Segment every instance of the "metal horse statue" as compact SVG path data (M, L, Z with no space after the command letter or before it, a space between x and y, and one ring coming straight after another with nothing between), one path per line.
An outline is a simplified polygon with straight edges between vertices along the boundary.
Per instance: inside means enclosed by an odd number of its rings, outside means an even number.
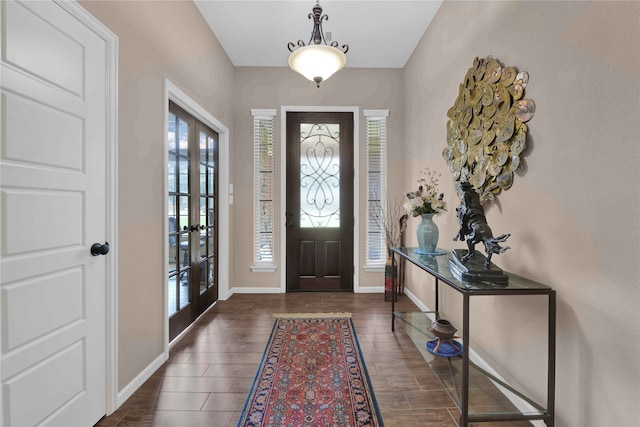
M471 184L467 182L462 182L461 187L463 194L461 204L456 209L458 220L461 226L458 234L454 237L454 241L458 240L462 241L466 239L468 250L467 254L462 257L461 261L464 263L475 255L475 244L483 242L487 258L484 265L485 269L489 269L492 255L502 253L511 247L502 247L498 244L505 242L510 236L510 234L503 234L497 237L493 237L492 232L487 223L483 208L480 202L479 194L475 190Z

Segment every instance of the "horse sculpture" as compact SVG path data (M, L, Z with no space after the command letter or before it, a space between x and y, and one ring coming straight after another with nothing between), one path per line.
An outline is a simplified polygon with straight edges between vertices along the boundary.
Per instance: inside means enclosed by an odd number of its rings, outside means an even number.
M479 195L470 183L466 182L462 182L461 187L463 195L461 203L456 209L458 220L461 226L458 234L454 237L454 241L458 240L462 241L466 239L468 250L467 254L463 256L461 260L463 263L472 258L475 254L475 245L481 242L483 242L487 258L484 264L485 269L489 269L492 255L502 253L511 247L502 247L498 244L505 242L510 236L510 234L503 234L494 238L490 228L487 223L483 208L481 204Z

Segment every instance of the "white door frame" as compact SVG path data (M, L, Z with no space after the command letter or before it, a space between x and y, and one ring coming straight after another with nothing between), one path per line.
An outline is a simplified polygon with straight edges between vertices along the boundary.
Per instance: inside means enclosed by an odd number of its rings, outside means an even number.
M105 415L109 415L117 409L118 384L117 380L118 370L118 320L117 316L118 286L118 241L117 237L118 221L118 207L117 202L118 186L117 165L118 153L117 145L118 119L118 95L118 37L75 1L53 0L60 6L85 25L104 41L106 49L106 78L105 87L106 109L105 125L106 133L105 149L106 173L106 212L105 235L111 249L111 255L106 257L106 292L105 296L106 330L106 355L105 359L106 393Z
M219 210L218 215L218 300L226 300L229 296L229 198L230 194L229 175L229 129L177 86L165 78L164 83L164 102L165 102L163 127L164 143L164 176L166 177L168 173L167 167L168 163L168 121L169 101L172 101L219 134L219 140L218 158L219 166L218 174L219 188L217 206ZM164 273L164 316L165 322L164 327L165 341L164 345L165 359L169 357L169 319L167 315L168 311L168 276ZM164 207L165 213L164 218L168 217L168 198L167 179L164 179L163 192ZM168 264L169 251L167 238L164 238L164 258L163 267ZM168 222L164 220L164 236L168 235Z
M353 190L354 204L353 208L354 222L353 237L354 241L353 246L353 292L357 294L360 290L359 283L359 267L360 263L359 254L359 229L360 225L359 212L360 199L359 168L360 145L359 130L359 107L355 106L281 106L281 146L280 155L282 164L285 164L286 154L286 120L287 112L353 112L353 163L354 167L353 186ZM280 292L286 293L286 230L281 226L280 238L281 256L281 279ZM280 174L281 214L283 218L286 210L286 170L281 170Z

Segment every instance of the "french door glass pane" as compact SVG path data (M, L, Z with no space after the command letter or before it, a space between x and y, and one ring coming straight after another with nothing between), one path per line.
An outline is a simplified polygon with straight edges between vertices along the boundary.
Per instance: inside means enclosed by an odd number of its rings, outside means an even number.
M179 193L189 193L189 159L181 158L178 164L179 168Z
M168 192L172 193L176 193L177 173L177 167L176 156L173 154L169 154L168 159Z
M177 117L172 113L168 113L168 150L174 152L176 151L176 121Z
M300 228L334 228L340 226L340 187L339 124L322 124L300 123L300 130Z
M200 194L207 194L207 169L205 165L200 164L199 172L200 176Z
M214 194L215 184L215 180L214 182L215 177L215 173L214 168L210 167L208 169L208 175L207 180L208 182L209 194L213 195Z
M207 164L211 166L215 166L215 146L216 140L213 138L209 137L207 141Z
M179 199L179 230L182 231L189 227L189 202L190 196L180 196Z
M201 259L200 268L200 293L204 292L209 288L210 284L208 277L209 277L208 269L209 267L207 260L207 258L203 258Z
M189 131L187 123L181 119L179 119L179 132L178 153L183 156L188 156L188 148L189 146L188 141L188 137Z
M208 210L209 216L208 220L208 225L212 227L216 225L215 222L215 213L214 206L215 199L214 197L210 197L209 199L208 197Z
M179 288L178 292L179 296L179 309L183 309L189 302L188 291L188 287L190 272L190 270L186 270L180 277L179 284L178 288Z
M177 219L176 202L175 197L171 196L168 199L168 210L169 254L169 262L168 268L169 270L169 275L177 269L177 263L176 261L178 253L178 245L179 235L177 232Z
M214 231L213 229L209 229L208 231L207 229L207 250L209 254L213 254L215 249L215 238Z

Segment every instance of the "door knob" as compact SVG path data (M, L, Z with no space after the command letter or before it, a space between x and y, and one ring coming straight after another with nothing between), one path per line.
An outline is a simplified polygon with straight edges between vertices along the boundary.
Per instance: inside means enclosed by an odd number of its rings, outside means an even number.
M95 243L91 246L91 247L90 251L92 256L106 255L109 251L109 246L108 242L103 243L105 244Z

